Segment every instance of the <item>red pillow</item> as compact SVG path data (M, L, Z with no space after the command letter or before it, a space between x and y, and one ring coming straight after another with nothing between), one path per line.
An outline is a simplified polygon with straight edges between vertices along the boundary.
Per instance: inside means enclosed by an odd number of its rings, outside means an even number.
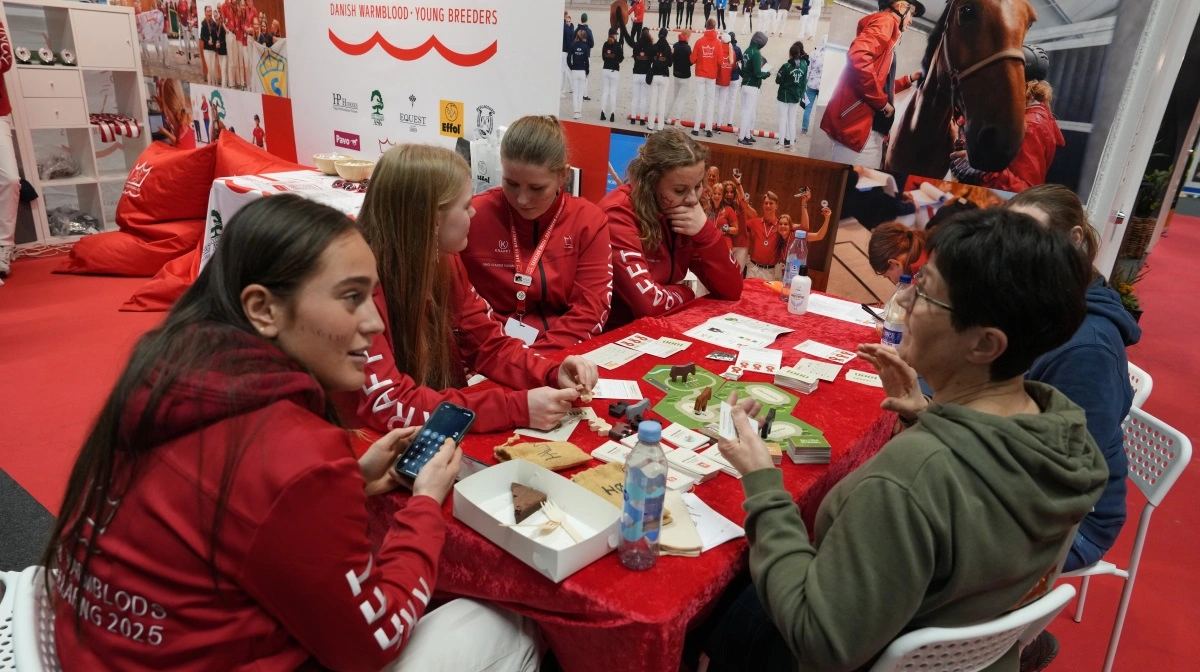
M200 254L198 248L165 264L152 279L142 286L119 310L131 312L156 312L169 310L173 304L190 286L198 273Z
M119 231L107 232L84 237L74 244L66 261L56 272L78 274L112 275L136 277L149 277L154 275L169 261L196 248L199 240L203 236L205 219L164 222L153 225L155 240L149 240L138 232Z
M140 228L167 222L186 220L205 219L217 151L216 145L209 144L197 149L178 149L160 142L155 142L140 155L126 183L116 211L117 225L123 231L138 233Z
M282 159L256 146L232 133L222 132L218 140L214 178L245 175L285 172L310 169L312 168Z

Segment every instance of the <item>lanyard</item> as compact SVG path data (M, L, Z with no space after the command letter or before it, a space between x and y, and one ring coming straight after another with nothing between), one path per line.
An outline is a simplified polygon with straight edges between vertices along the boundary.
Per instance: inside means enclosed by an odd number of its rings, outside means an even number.
M509 209L509 226L514 257L514 274L513 281L517 285L516 298L516 314L519 322L525 314L527 294L521 287L531 287L533 279L532 275L544 252L559 218L565 206L566 195L562 194L559 208L548 226L523 272L518 240L511 209Z

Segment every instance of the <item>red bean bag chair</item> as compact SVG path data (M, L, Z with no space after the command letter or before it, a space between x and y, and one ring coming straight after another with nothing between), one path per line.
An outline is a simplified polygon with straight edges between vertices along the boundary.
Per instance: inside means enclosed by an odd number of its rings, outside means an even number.
M193 282L199 271L200 249L203 239L203 221L200 235L188 252L161 267L153 278L139 289L119 310L125 311L142 312L166 311ZM308 169L308 167L278 158L231 133L222 133L218 139L214 175L223 177L237 175L274 173Z
M58 272L150 277L160 270L164 264L194 248L202 237L207 206L217 154L215 144L185 151L156 141L142 153L125 184L116 212L118 231L97 234L80 239Z

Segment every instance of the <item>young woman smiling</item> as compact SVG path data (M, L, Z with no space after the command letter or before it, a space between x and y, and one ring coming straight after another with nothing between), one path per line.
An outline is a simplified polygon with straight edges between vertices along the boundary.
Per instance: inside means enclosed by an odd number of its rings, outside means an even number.
M366 385L358 393L339 400L342 410L376 432L420 423L444 399L476 411L476 430L495 431L521 426L547 429L555 426L580 394L575 386L594 387L596 366L579 357L569 357L560 365L528 349L521 341L504 335L487 302L477 294L458 255L467 246L472 214L470 171L465 161L449 149L420 145L402 145L388 150L377 166L359 216L367 240L378 259L380 283L373 297L387 324L370 346ZM494 387L465 388L470 370L517 391Z
M705 182L705 166L708 156L707 149L676 128L668 128L649 137L627 169L628 183L608 194L599 204L609 218L615 293L608 329L619 327L638 317L659 315L695 298L694 291L680 283L691 269L716 299L737 300L743 287L741 273L714 220L708 219L700 206L699 193Z
M472 233L461 256L471 281L490 304L507 334L525 341L536 353L549 354L585 341L602 332L612 299L612 272L609 234L606 217L595 204L567 193L564 187L568 169L565 132L553 116L526 116L510 125L501 142L502 185L473 197Z

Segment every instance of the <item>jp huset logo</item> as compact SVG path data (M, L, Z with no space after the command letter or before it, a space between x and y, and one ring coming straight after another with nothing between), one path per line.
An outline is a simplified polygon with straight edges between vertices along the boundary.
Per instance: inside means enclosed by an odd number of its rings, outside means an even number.
M358 113L358 104L337 93L332 94L333 100L332 106L334 110L354 113Z

